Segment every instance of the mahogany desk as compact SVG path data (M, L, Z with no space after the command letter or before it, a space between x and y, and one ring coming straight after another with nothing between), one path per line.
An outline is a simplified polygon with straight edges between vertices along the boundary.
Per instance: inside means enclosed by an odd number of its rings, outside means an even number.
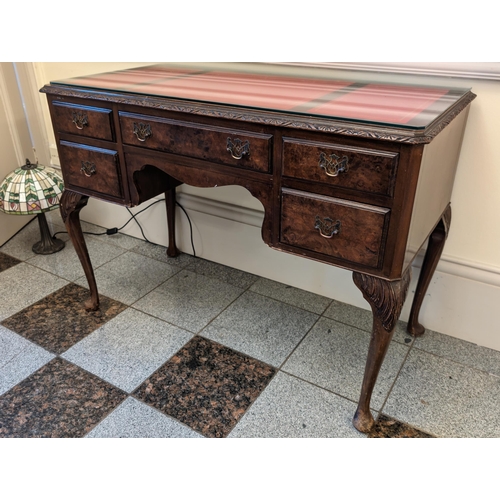
M354 281L373 310L373 328L359 404L353 422L358 431L368 432L374 423L369 407L371 395L406 295L411 275L411 262L428 239L428 246L411 310L408 332L420 336L425 330L417 321L422 301L442 251L451 221L450 197L470 102L476 97L467 89L414 87L336 80L323 70L261 64L229 64L216 66L158 65L55 82L42 88L48 99L66 189L61 200L62 217L85 272L90 288L90 298L84 306L91 311L99 306L97 286L78 217L89 196L132 207L165 192L169 242L167 255L177 257L174 222L175 187L183 183L200 187L241 185L262 202L265 212L261 237L270 247L352 270Z

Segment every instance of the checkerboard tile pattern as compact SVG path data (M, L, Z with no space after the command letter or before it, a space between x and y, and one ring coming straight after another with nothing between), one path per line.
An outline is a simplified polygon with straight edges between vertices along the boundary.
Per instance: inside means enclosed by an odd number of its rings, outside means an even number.
M42 262L22 244L32 232L30 224L0 249L0 282L5 299L0 307L0 437L173 438L312 437L316 438L417 437L500 437L500 352L479 347L432 331L414 341L399 324L373 395L372 408L378 422L369 436L357 432L352 425L370 333L370 320L367 311L185 254L176 259L166 258L165 249L124 235L86 236L90 248L112 248L94 263L98 284L102 281L100 311L85 313L82 304L89 291L75 262L72 245ZM52 230L65 230L55 214L50 214ZM131 281L129 294L123 291ZM120 271L128 265L130 273ZM95 226L84 224L96 233Z

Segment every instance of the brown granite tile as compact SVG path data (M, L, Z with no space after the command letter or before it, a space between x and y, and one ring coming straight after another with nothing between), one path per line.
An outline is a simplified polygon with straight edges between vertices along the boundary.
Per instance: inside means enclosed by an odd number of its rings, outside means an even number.
M75 284L71 283L3 321L2 325L56 354L61 354L92 332L124 310L127 306L119 302L104 296L100 296L100 311L86 312L83 305L88 296L88 290Z
M78 367L60 358L55 358L47 364L0 397L0 437L50 437L54 438L73 437L82 437L86 434L126 398L126 393Z
M369 438L433 438L434 436L421 431L414 428L409 425L390 418L384 415L380 415L377 420L373 430L368 435Z
M137 398L184 423L207 437L226 437L252 403L260 394L276 373L276 369L264 363L209 340L198 336L194 338L138 388L134 393Z
M8 255L1 252L0 253L0 272L1 272L20 263L21 261L13 257Z

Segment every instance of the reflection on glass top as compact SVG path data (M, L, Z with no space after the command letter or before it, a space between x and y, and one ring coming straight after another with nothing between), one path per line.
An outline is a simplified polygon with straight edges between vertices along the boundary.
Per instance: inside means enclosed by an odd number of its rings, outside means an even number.
M401 85L338 79L338 73L320 68L254 63L178 63L174 64L160 64L51 82L51 84L107 91L141 94L202 102L246 107L320 117L328 119L351 121L414 129L425 128L470 90L465 89Z

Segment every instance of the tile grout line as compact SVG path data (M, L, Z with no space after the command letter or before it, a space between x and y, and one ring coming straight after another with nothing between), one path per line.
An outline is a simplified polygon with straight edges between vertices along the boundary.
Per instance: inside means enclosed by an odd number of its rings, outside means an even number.
M108 412L100 421L96 423L88 433L80 437L82 438L87 435L99 425L129 398L133 398L134 400L139 402L158 412L162 416L169 418L179 423L193 431L201 435L203 435L170 415L162 413L162 412L153 406L135 397L133 394L143 383L155 373L177 353L175 353L169 358L158 368L154 371L134 388L130 391L124 390L113 383L91 372L72 361L68 360L61 355L65 353L64 352L60 354L56 354L54 359L58 358L63 361L68 363L77 368L82 370L91 376L99 379L125 394L126 396L122 402ZM184 344L180 349L184 348Z
M407 353L406 353L402 362L401 365L398 370L383 402L380 409L379 413L382 414L385 406L393 389L400 374L408 358L413 347L413 341L412 343L409 347Z
M410 354L413 349L416 339L414 339L410 346L400 367L389 390L379 411L379 416L383 414L388 417L402 423L436 438L440 438L440 437L425 429L417 427L410 423L403 420L398 419L384 412L384 408L397 381L400 375L403 368L407 361Z
M295 304L292 304L266 294L256 291L248 289L245 291L249 291L256 294L269 299L275 300L282 303L300 310L303 311L317 315L321 317L326 309L329 307L330 303L325 309L322 313L315 312ZM268 278L264 278L262 279L266 279ZM253 286L253 284L249 287ZM300 290L302 289L298 289L296 290ZM311 293L313 292L309 292L307 293Z
M318 316L318 317L311 327L309 328L301 339L295 347L289 354L279 367L272 367L277 370L273 376L262 390L258 396L249 406L243 414L234 425L225 437L229 436L241 421L248 413L254 405L260 399L262 395L269 386L273 380L277 377L280 372L289 375L288 373L283 371L282 368L289 358L307 336L314 327L321 317L322 316ZM267 295L263 297L269 298ZM285 303L287 305L291 305L286 303ZM309 310L305 312L310 312Z
M357 327L357 326L339 321L333 318L330 318L324 315L329 306L326 306L323 313L319 314L318 317L314 323L303 336L301 339L286 358L276 370L276 372L270 380L266 386L255 400L247 409L235 425L227 434L228 436L234 429L234 428L248 412L253 405L259 398L272 381L275 379L276 375L280 372L284 373L299 380L335 395L351 402L352 400L346 397L336 393L330 390L308 381L301 378L295 375L289 373L283 369L284 366L289 359L304 341L311 331L317 324L322 318L342 324L351 328L355 328L363 332L369 332L362 328ZM409 344L404 343L402 344L408 346L408 350L397 372L384 400L380 410L377 410L379 414L383 414L383 411L392 392L402 371L408 360L410 353L414 352L413 347L418 351L433 355L434 357L445 359L453 363L473 369L473 370L497 377L499 376L484 370L478 369L472 366L454 360L446 356L439 355L416 346L415 343L415 339ZM242 292L230 303L222 310L209 321L198 333L194 333L193 335L200 335L204 328L208 327L212 322L222 314L236 301L246 292L249 291L256 294L264 297L270 300L276 301L301 310L305 311L309 313L318 314L308 310L300 307L270 296L266 295L250 290L250 289L256 281L255 281L249 285L245 288L242 288ZM119 257L124 255L127 253L134 253L153 260L160 262L165 262L162 260L153 258L135 251L132 247L132 249L128 249L118 246L117 247L124 251L118 255L107 262L95 269L97 269ZM148 293L155 290L164 284L180 272L187 269L192 263L190 263L185 266L178 269L173 275L169 277ZM181 327L174 325L167 321L144 312L140 311L141 312L158 320L164 322L182 330L190 331ZM222 282L229 283L225 281L211 276L204 275L193 270L188 270L191 272L214 279L217 279ZM61 279L65 281L69 281L67 279L44 269L38 268ZM129 393L123 389L117 388L122 392L126 393L128 397L138 400L132 395L133 390ZM30 257L30 259L25 260L21 260L21 262L28 264L36 268L39 267L29 262L28 261L34 257ZM119 405L118 405L112 410L104 417L101 420L96 426L100 423L116 409ZM133 306L139 299L132 304L133 305L128 305L124 311L129 308L139 311L133 307ZM88 371L78 365L74 365L86 372ZM161 412L155 408L148 405L149 406L163 415L166 415ZM74 364L64 358L60 358L69 363ZM91 372L87 372L96 377L101 378ZM13 359L20 355L24 350L17 354ZM111 382L103 381L115 387L114 384L109 383ZM178 421L169 415L167 416L176 421ZM146 381L152 374L145 378ZM396 343L401 344L402 342L395 341ZM250 356L248 354L242 353L246 356ZM21 229L21 230L25 228L29 223ZM56 354L56 358L61 356ZM187 426L190 429L194 431L191 427ZM180 422L180 423L185 426L187 425ZM144 381L137 386L139 387ZM139 400L142 403L147 404ZM39 348L38 344L36 344ZM167 360L165 363L169 361ZM355 403L357 401L353 401Z
M444 359L460 366L462 366L478 372L498 378L500 378L500 375L495 374L488 371L484 369L478 368L472 365L466 364L446 356L440 355L417 346L414 346L416 350L433 356L437 358Z

